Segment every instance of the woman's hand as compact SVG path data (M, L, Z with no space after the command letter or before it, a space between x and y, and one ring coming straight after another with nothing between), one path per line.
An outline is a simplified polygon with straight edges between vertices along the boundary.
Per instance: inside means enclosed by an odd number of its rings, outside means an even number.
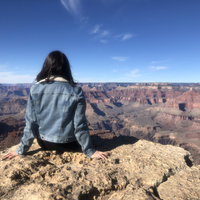
M17 153L16 151L12 151L8 153L3 156L3 159L8 159L8 160L19 155Z
M98 158L103 159L107 159L106 155L107 157L107 153L106 152L96 151L95 152L91 157L92 158Z

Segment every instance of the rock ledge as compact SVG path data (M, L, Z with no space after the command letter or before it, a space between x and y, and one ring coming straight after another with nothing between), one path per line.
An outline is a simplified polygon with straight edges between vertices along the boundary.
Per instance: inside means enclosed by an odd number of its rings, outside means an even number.
M150 199L161 199L165 200L172 199L200 199L200 166L193 166L192 159L190 153L179 147L175 147L170 145L163 145L143 140L132 140L126 137L116 138L105 140L97 140L98 138L93 137L94 142L97 147L105 146L105 151L107 147L109 156L107 160L90 159L86 158L84 154L80 152L67 152L61 153L54 151L41 151L35 140L27 156L20 156L8 161L0 160L0 167L0 199L5 200L62 200L66 199L75 200L88 200L92 199L103 200L118 200L135 199L139 200ZM0 156L6 152L0 152ZM15 146L10 149L17 149ZM120 140L122 145L118 145ZM102 141L106 142L102 146ZM130 141L128 145L127 139Z

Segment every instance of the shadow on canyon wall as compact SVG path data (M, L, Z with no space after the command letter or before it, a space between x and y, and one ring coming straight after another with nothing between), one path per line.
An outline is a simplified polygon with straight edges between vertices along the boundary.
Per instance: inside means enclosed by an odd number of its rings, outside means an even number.
M96 115L103 116L107 115L98 108L92 104L91 105L91 106L94 110L95 114L96 113L98 114Z

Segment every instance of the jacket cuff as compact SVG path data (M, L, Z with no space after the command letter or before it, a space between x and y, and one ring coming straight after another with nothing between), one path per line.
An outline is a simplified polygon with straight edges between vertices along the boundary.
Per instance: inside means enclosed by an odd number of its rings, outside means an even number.
M26 145L24 145L20 144L20 145L17 149L16 151L18 155L21 155L26 153L29 149L30 148Z
M94 154L96 150L93 148L88 149L86 152L84 152L87 157L89 158Z
M22 155L23 153L20 147L21 146L19 146L16 151L18 155Z

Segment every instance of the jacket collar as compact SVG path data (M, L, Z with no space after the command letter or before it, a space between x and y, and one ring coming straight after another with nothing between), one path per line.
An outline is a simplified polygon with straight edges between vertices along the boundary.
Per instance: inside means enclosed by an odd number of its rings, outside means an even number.
M67 80L61 77L57 76L51 76L49 79L49 81L53 81L64 82L69 82ZM36 84L46 81L46 79L43 79L38 82Z

